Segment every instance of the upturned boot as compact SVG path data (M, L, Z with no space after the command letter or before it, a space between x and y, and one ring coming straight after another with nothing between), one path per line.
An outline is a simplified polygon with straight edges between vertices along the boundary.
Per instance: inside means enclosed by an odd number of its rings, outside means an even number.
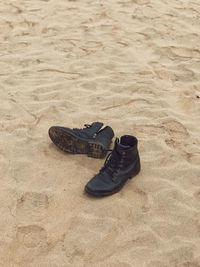
M76 154L86 154L90 157L97 158L102 158L106 156L108 150L113 138L114 133L111 127L107 126L103 128L103 123L99 122L95 122L90 125L89 124L83 125L86 127L81 129L75 128L72 129L64 127L58 126L52 126L49 130L49 135L53 143L59 148L65 152Z
M128 135L123 135L120 140L117 137L114 148L107 158L103 167L98 174L93 177L87 184L85 187L85 191L91 195L96 196L105 196L110 195L119 191L124 185L128 179L132 178L137 175L140 171L141 166L140 165L140 159L138 149L138 141L136 137Z

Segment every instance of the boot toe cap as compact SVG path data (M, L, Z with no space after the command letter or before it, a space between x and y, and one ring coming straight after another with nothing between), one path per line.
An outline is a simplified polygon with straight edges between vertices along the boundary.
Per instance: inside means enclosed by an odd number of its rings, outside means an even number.
M100 175L97 175L94 177L86 184L85 189L86 192L94 196L102 196L111 194L113 190L113 184L108 182L110 180L105 181Z

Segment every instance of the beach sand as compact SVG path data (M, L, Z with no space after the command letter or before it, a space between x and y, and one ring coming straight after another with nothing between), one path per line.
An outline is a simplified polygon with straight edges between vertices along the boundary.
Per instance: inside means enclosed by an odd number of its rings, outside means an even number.
M200 267L200 86L200 9L199 0L166 0L88 1L46 0L40 1L10 0L0 2L0 116L0 182L0 266L29 267L27 266L54 267ZM120 192L110 197L99 199L89 197L83 192L85 184L103 166L104 160L88 158L84 155L68 155L58 150L51 142L48 136L48 128L53 125L64 125L70 127L80 127L93 121L101 121L114 128L116 136L131 134L138 137L142 167L141 174L128 182Z

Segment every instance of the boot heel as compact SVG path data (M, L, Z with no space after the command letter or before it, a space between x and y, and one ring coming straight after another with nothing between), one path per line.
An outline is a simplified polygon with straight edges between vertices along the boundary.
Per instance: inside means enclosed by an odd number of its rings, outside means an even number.
M101 158L105 157L106 153L101 145L96 143L89 143L88 146L88 154L87 152L88 157L97 158Z
M136 167L132 175L130 175L132 176L128 178L131 179L137 175L137 173L138 175L141 169L141 167L140 160Z

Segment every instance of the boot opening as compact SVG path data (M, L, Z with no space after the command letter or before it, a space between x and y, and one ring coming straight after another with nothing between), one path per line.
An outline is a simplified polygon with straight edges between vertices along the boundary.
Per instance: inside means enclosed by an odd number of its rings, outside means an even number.
M128 135L124 135L126 136L122 136L120 140L120 144L127 147L133 147L133 146L137 145L138 141L136 137Z

